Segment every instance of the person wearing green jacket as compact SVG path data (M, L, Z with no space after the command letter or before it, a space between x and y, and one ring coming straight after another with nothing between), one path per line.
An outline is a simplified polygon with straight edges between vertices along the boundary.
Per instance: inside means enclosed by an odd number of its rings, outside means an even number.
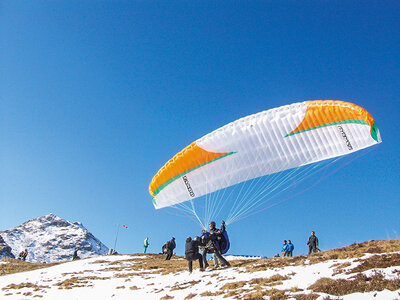
M147 236L146 239L144 241L144 252L142 253L146 253L147 249L149 245L149 239Z

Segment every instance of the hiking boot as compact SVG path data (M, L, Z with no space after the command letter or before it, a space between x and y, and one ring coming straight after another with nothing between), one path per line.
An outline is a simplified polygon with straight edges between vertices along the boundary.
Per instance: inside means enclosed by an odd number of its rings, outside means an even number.
M204 272L206 270L204 268L200 268L200 272Z

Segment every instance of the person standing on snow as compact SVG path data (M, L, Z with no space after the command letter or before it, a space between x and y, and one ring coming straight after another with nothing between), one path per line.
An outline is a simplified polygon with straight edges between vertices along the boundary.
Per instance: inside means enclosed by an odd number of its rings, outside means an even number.
M194 260L198 260L199 261L200 271L204 271L203 264L202 256L199 252L199 248L200 242L198 237L195 237L192 241L191 237L187 237L185 247L185 257L188 262L189 273L192 273L192 264Z
M318 239L315 235L315 232L313 231L312 230L311 235L308 240L307 244L309 247L309 254L317 252L318 248L318 243L319 243Z
M287 242L285 239L284 241L281 252L282 252L282 257L288 256L287 255L288 247Z
M294 245L292 244L291 240L288 240L286 255L286 256L291 257L293 256Z
M149 239L147 236L146 239L144 241L144 252L142 253L146 253L147 249L149 245Z
M173 251L176 247L175 239L173 236L171 240L166 242L163 246L163 253L166 253L166 257L165 260L170 260L173 254Z

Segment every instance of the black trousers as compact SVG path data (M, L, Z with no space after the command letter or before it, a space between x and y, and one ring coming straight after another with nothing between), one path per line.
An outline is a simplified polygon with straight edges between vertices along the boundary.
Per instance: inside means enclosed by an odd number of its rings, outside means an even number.
M317 246L315 245L311 245L310 243L309 248L309 253L307 254L316 253L317 251Z
M168 249L167 248L166 256L165 260L170 260L173 254L172 250Z
M189 260L188 261L188 266L190 274L192 271L192 265L193 261L197 260L199 261L199 265L202 270L203 266L203 262L202 255L201 255L198 253L195 254L185 259Z

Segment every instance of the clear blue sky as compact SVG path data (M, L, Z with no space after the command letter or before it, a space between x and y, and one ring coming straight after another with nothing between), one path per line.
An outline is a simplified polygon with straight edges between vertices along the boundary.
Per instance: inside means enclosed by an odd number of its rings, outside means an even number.
M108 246L113 247L117 224L126 224L129 230L121 228L117 248L121 253L141 252L144 237L150 236L150 251L159 252L163 242L173 236L178 239L177 252L182 255L185 236L198 234L199 226L189 219L177 217L165 210L154 210L147 188L153 176L166 161L191 142L211 131L241 117L267 109L305 100L330 99L350 101L367 109L377 122L384 142L315 187L290 200L229 226L232 243L231 253L271 256L280 251L282 239L291 239L295 245L295 254L306 253L305 243L312 229L316 231L322 249L334 248L360 241L375 239L398 238L400 234L399 122L400 117L400 5L397 1L66 1L9 1L0 3L1 63L0 100L0 230L12 228L29 219L51 213L71 221L81 221L91 232Z

